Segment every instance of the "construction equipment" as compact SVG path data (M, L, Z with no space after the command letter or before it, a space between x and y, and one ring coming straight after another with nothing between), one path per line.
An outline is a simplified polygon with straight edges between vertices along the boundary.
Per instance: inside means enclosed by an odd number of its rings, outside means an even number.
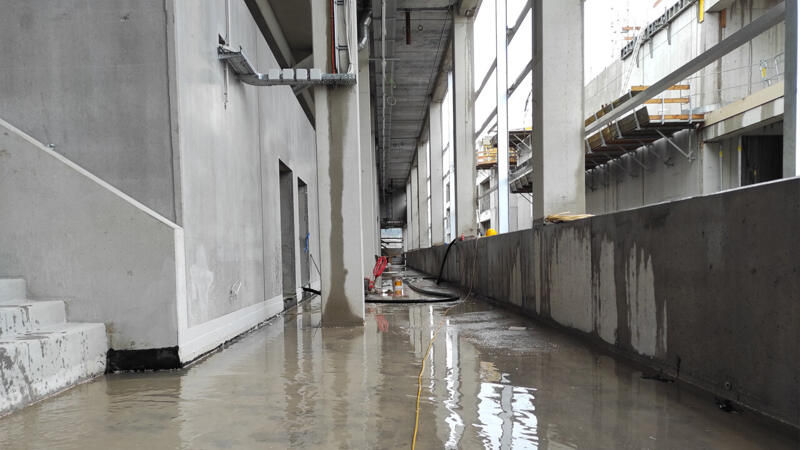
M378 279L383 273L385 271L388 264L388 258L385 256L381 256L377 258L376 263L373 269L373 279L371 280L368 278L365 279L367 291L372 291L375 287L376 283Z
M497 165L497 134L489 138L484 138L481 144L481 148L476 151L476 169L490 169ZM509 146L509 167L515 167L517 160L517 149Z
M694 129L704 121L704 115L693 112L689 84L676 84L665 89L661 96L647 101L645 105L625 115L593 133L586 140L586 170L591 169L612 159L627 153L631 153L656 141L667 137L669 142L675 147L670 137L677 132L686 129ZM606 105L585 120L586 127L614 110L640 92L645 90L649 86L632 86L628 91L610 104ZM691 150L679 149L682 154L691 159Z

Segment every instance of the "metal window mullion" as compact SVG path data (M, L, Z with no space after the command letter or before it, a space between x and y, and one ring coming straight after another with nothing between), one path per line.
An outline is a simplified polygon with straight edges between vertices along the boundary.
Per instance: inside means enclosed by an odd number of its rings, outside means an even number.
M496 0L495 16L496 22L496 62L497 128L498 197L498 232L503 233L508 232L509 212L509 163L508 108L507 45L507 25L506 0Z

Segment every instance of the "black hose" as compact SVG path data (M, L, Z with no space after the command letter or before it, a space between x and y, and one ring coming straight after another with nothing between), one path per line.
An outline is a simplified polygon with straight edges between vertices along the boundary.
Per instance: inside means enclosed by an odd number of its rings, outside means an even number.
M431 301L454 301L459 299L459 295L448 292L434 290L430 289L426 289L415 285L406 278L404 278L405 284L418 293L427 295L435 297L435 299L424 299Z
M316 290L309 287L305 287L305 286L301 289L305 292L309 292L321 296L321 291Z
M439 285L442 280L442 277L446 261L452 246L455 244L458 239L459 238L455 238L448 246L442 262L441 265L439 274L437 278L436 284Z

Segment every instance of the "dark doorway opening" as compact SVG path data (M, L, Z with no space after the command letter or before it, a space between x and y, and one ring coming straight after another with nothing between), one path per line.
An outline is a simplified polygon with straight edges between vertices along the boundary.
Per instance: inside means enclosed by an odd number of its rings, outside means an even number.
M297 303L296 291L296 245L294 223L294 186L293 173L286 165L279 161L280 207L281 239L282 288L285 308L291 307Z
M770 135L766 136L742 136L742 143L741 168L741 186L756 184L782 178L783 136L777 135Z
M310 287L310 246L311 238L309 229L308 206L308 191L307 184L298 177L298 203L299 225L299 245L301 250L300 255L301 285Z

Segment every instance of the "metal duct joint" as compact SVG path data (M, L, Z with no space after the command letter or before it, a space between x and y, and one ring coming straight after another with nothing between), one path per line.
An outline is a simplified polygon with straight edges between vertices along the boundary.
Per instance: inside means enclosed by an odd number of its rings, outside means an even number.
M361 36L358 43L358 49L362 50L366 47L369 40L369 28L371 24L372 20L372 14L370 9L365 14L359 28Z

